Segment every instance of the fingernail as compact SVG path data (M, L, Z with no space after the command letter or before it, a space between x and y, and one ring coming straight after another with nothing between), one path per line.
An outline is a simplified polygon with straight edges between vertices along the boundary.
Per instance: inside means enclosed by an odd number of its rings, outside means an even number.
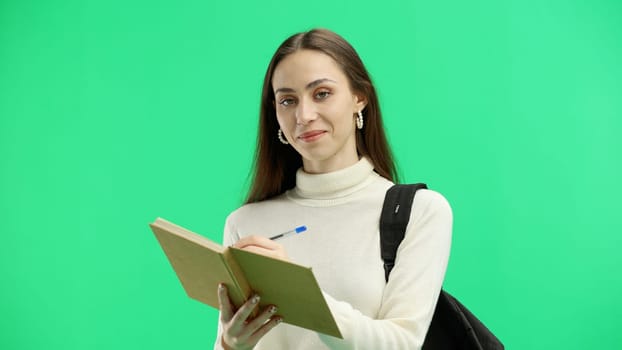
M257 304L259 302L260 298L260 296L258 295L254 295L251 300L252 305L253 304Z
M221 291L225 289L224 283L223 285L222 283L218 285L218 289L221 290Z
M273 305L271 307L270 305L269 312L270 313L272 314L276 313L277 309L277 307Z
M277 325L278 324L282 322L282 318L277 318L276 321Z

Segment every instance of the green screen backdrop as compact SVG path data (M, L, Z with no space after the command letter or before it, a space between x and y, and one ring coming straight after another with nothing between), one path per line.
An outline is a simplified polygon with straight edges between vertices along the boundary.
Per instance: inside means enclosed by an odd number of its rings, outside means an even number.
M246 188L255 139L261 80L273 51L289 34L322 26L339 32L356 47L377 84L388 132L404 182L425 182L449 199L455 214L453 246L445 286L467 304L504 342L508 349L622 349L622 304L620 199L622 195L622 2L615 0L573 1L340 1L328 2L230 1L56 1L0 0L0 349L210 349L216 333L217 312L187 297L147 225L159 215L219 241L226 215L240 205Z

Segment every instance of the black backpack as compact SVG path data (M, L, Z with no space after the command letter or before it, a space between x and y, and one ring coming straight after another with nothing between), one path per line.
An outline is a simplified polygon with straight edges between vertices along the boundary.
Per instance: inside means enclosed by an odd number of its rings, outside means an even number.
M456 349L473 350L503 350L504 346L469 310L448 293L441 289L434 314L423 344L423 350L452 350ZM388 281L390 272L394 265L397 249L404 237L409 218L413 200L417 190L428 187L424 184L420 183L412 185L395 185L388 190L385 197L380 222L381 255L384 262L385 280Z

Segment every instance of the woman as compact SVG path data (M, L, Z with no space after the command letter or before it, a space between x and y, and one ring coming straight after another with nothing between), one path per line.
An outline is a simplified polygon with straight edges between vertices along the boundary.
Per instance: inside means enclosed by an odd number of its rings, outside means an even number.
M344 339L335 338L286 324L279 325L278 304L260 310L254 319L248 318L260 297L252 298L237 310L230 304L225 286L219 286L221 313L216 348L235 349L415 349L421 348L442 285L450 250L452 218L451 210L444 197L434 191L420 190L414 200L410 221L389 282L385 283L379 244L379 219L385 194L396 179L395 168L383 129L377 96L370 78L357 53L343 38L327 30L313 30L291 36L277 50L268 67L263 86L259 133L253 182L246 204L228 217L225 227L224 244L312 267ZM308 225L309 232L277 241L267 239L273 234L288 230L300 224Z

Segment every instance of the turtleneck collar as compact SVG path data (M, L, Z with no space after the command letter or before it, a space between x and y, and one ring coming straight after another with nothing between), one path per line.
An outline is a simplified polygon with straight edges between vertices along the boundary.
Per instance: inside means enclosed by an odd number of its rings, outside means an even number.
M304 172L301 167L296 174L296 187L287 193L291 199L306 200L319 200L336 199L344 197L357 191L373 181L377 175L373 170L373 165L366 157L362 157L358 162L351 166L334 172L319 174L311 174Z

